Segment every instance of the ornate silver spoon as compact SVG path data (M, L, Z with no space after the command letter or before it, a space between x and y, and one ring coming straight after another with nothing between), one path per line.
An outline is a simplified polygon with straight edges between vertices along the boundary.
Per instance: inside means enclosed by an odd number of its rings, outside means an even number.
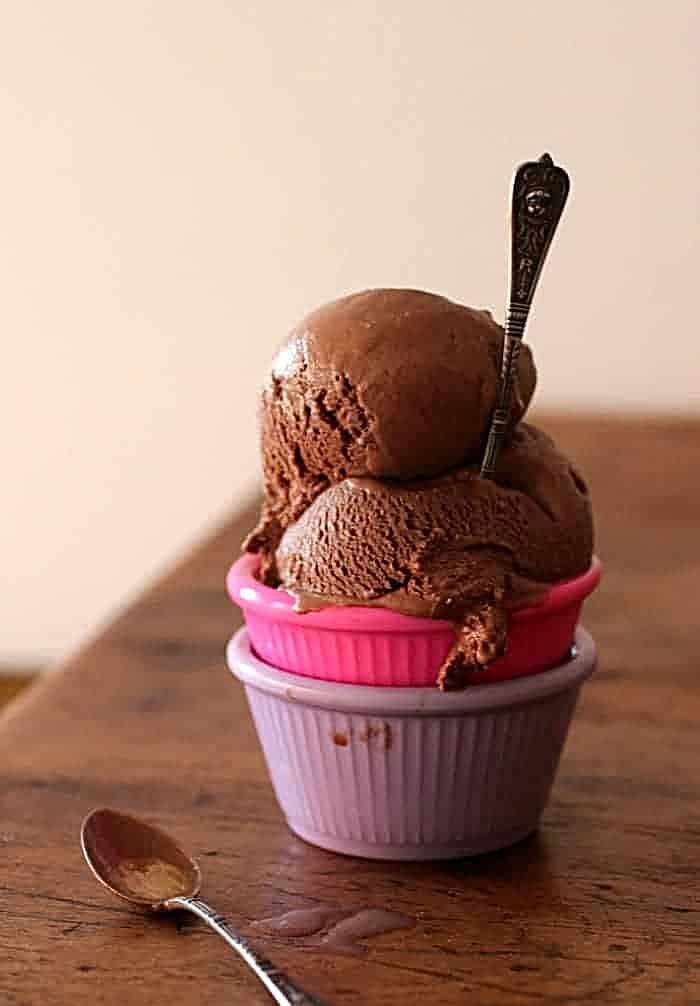
M500 377L499 398L493 414L481 470L482 478L493 478L497 457L508 425L513 379L521 343L539 276L569 192L569 178L564 169L555 165L549 154L545 154L536 162L526 162L517 169L513 183L511 221L510 285Z

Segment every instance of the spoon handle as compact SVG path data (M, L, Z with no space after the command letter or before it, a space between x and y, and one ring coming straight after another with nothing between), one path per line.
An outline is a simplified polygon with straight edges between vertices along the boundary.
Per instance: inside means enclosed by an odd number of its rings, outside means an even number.
M259 979L279 1006L329 1006L320 999L306 992L298 986L270 961L256 951L220 916L203 901L195 897L177 897L168 901L168 908L181 908L191 912L202 920L228 943L243 959Z
M508 426L514 374L522 340L538 279L570 189L568 174L553 162L547 153L538 162L526 162L517 169L513 184L511 218L510 285L500 377L498 401L492 417L486 449L481 468L481 477L492 478L495 470L496 460Z

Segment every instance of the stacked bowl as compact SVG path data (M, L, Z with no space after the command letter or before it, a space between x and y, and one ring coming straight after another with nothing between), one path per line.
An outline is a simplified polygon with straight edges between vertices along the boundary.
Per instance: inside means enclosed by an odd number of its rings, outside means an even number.
M230 598L243 609L247 626L233 637L227 649L228 666L244 686L277 798L291 829L305 840L328 850L375 859L412 860L452 858L494 850L518 841L537 828L551 788L582 683L596 669L596 646L578 622L583 602L600 581L600 564L596 559L582 576L554 585L536 605L512 612L506 654L472 677L473 683L461 691L440 691L435 684L441 664L455 640L451 622L415 617L380 608L334 606L300 615L290 593L262 585L257 576L259 557L246 554L233 565L226 580Z

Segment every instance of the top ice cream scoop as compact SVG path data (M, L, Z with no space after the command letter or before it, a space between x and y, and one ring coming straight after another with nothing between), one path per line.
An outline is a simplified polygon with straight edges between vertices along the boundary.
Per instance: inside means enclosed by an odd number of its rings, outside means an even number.
M261 401L262 452L268 513L286 527L329 485L351 476L407 480L436 476L456 466L479 460L497 397L504 331L487 312L471 309L434 294L406 289L376 289L354 294L329 303L307 316L291 333L276 355ZM523 347L515 378L510 421L513 426L523 417L535 388L536 376L529 348Z

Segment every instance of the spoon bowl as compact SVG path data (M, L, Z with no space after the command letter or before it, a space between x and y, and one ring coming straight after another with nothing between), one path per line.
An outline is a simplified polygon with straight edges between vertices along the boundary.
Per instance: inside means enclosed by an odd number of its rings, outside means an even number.
M130 815L107 808L92 810L83 822L81 830L81 845L86 860L95 877L115 895L138 906L154 911L167 910L180 907L171 903L172 899L180 897L195 897L201 888L201 874L198 864L183 851L167 833Z

